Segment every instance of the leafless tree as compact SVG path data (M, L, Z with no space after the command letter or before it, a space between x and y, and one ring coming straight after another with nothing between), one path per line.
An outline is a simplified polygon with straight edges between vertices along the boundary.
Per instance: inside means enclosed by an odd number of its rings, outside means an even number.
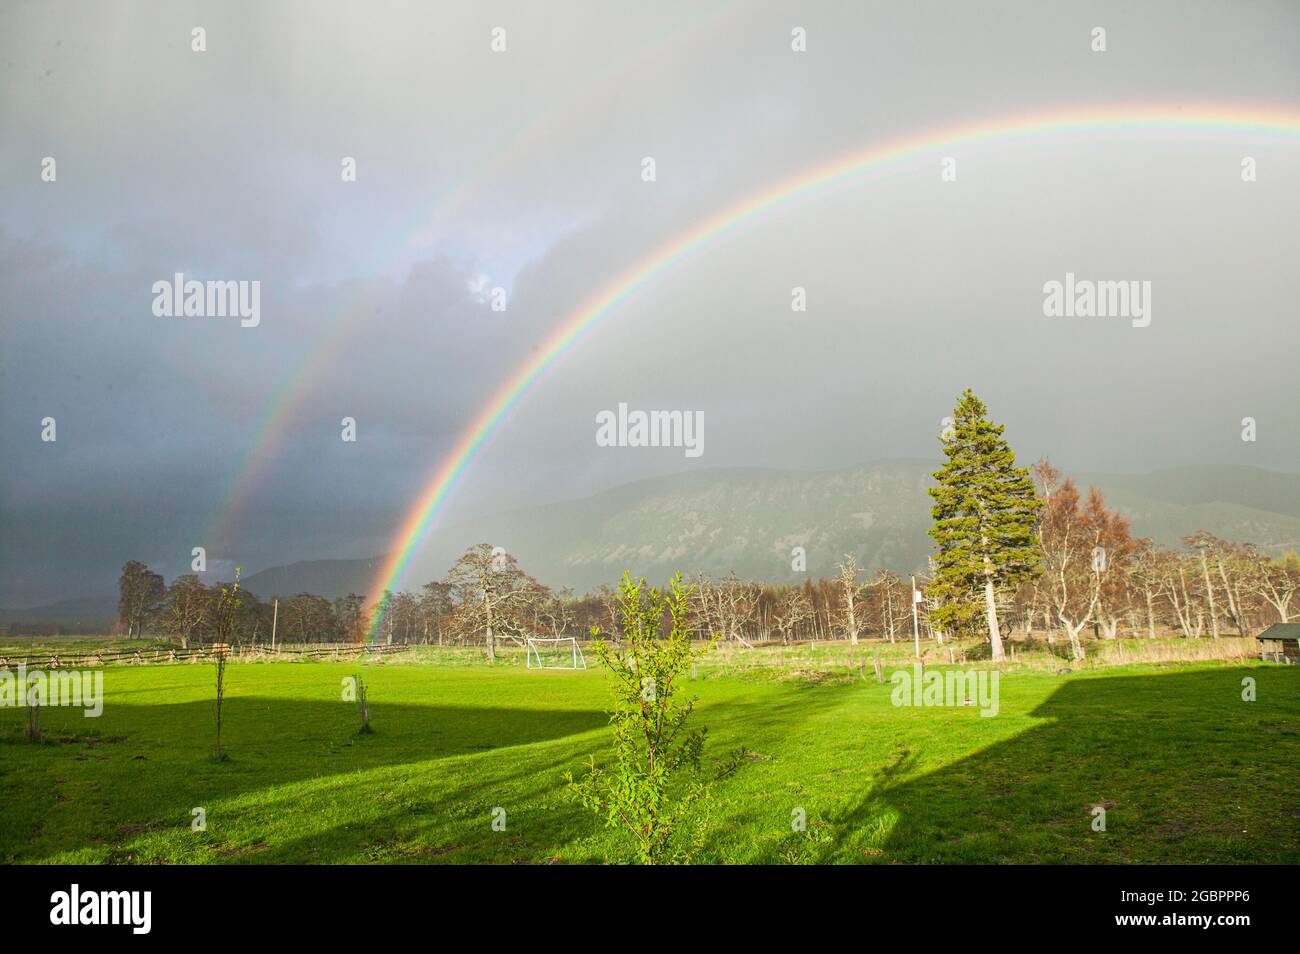
M165 597L165 582L161 575L148 569L144 563L132 560L124 565L119 584L120 597L118 606L121 620L126 626L128 638L140 637L145 623L160 607Z
M838 565L839 572L838 577L839 591L838 611L835 616L836 628L844 633L852 646L857 647L862 618L861 609L861 597L866 584L857 582L858 570L855 555L846 554L844 562Z
M891 643L896 641L898 630L905 624L911 613L910 594L905 595L902 581L899 576L887 570L880 569L869 584L877 591L877 599L882 631Z
M1200 637L1204 624L1204 616L1187 584L1188 561L1184 555L1169 551L1161 551L1157 558L1158 576L1161 590L1184 636L1194 638Z
M505 637L522 644L530 628L525 623L533 601L537 599L541 589L535 580L519 568L516 558L500 548L482 543L471 547L456 562L449 571L447 581L451 586L457 602L456 623L463 633L484 633L488 661L495 662L497 637Z
M167 590L160 617L160 621L168 633L179 639L181 648L189 648L191 638L208 617L211 610L214 594L198 580L197 575L189 574L177 578Z
M1089 492L1083 507L1083 515L1092 543L1090 564L1093 586L1097 595L1094 619L1103 636L1108 639L1116 638L1120 621L1129 605L1130 589L1129 576L1136 544L1132 537L1128 518L1107 507L1101 491L1094 487Z
M1079 501L1079 494L1072 480L1062 477L1057 469L1045 460L1035 465L1034 473L1044 503L1039 528L1039 534L1048 599L1057 620L1064 627L1074 659L1083 659L1084 653L1080 633L1092 619L1099 597L1091 569L1093 534Z
M707 621L707 628L721 634L724 639L733 640L748 648L753 646L744 634L745 628L752 622L757 608L760 590L756 585L739 579L733 571L721 582L711 583L704 578L700 599L704 602L704 616Z
M812 606L801 590L792 588L781 595L778 599L772 614L772 621L779 633L783 644L788 645L792 634L801 624L813 616Z
M1152 639L1156 638L1156 597L1161 589L1161 553L1149 537L1136 540L1130 575L1131 591L1142 595L1142 609L1146 625L1148 638Z
M419 601L418 610L424 643L428 644L431 626L436 632L438 645L442 645L444 621L454 609L451 584L440 581L431 581L423 586Z
M573 612L572 608L573 592L569 587L553 591L542 588L533 602L534 627L537 632L548 634L552 639L568 635L568 631L573 622Z
M1277 613L1279 622L1288 623L1296 614L1293 604L1295 595L1300 588L1300 561L1292 554L1275 561L1262 554L1251 550L1248 555L1248 567L1245 584L1247 590L1261 598Z

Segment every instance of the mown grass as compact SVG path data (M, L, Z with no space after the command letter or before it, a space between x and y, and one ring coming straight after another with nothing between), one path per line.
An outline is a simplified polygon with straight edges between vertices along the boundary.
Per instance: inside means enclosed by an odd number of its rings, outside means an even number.
M341 681L359 667L331 662L230 665L223 744L231 760L212 762L213 676L211 664L109 667L106 671L103 717L89 720L73 709L43 709L44 744L22 741L23 709L0 709L0 861L150 863L580 862L625 860L621 841L563 795L563 773L607 752L606 684L603 673L472 667L458 657L453 666L406 662L363 666L375 734L359 736L356 707L341 698ZM982 719L977 708L899 708L891 704L892 686L845 670L705 667L690 685L714 755L742 745L749 754L740 771L714 790L714 822L698 860L709 862L1144 862L1300 862L1300 667L1211 662L1176 666L1139 665L1064 675L1026 670L1003 673L999 715ZM1095 805L1107 807L1106 832L1091 830ZM1257 680L1257 702L1242 701L1242 678ZM207 831L191 831L191 810L205 808ZM495 808L506 810L505 831L492 830ZM807 816L806 831L791 830L795 810Z

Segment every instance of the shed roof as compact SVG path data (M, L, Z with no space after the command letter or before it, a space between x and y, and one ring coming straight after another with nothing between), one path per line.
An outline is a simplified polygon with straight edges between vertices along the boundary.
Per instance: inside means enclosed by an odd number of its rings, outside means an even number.
M1300 639L1300 623L1276 623L1261 633L1256 638L1265 639L1295 641Z

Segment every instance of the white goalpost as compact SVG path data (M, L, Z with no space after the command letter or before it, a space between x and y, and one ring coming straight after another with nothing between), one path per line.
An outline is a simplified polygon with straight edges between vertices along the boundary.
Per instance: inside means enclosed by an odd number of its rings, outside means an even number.
M572 637L527 637L527 668L554 669L587 669L584 656L576 638Z

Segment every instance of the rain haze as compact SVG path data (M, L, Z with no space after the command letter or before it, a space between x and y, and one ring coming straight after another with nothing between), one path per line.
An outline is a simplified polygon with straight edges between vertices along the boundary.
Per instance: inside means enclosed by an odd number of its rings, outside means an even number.
M556 356L469 462L436 518L443 525L511 509L577 499L651 476L734 466L817 472L895 458L939 459L937 432L963 387L977 391L1025 464L1045 455L1067 470L1137 474L1208 463L1300 471L1296 358L1300 351L1300 143L1248 117L1296 112L1300 75L1300 5L1219 2L1051 4L691 3L6 3L0 11L0 441L0 607L112 593L123 562L138 558L169 578L188 571L191 548L205 546L214 572L387 553L410 508L491 398L577 314L704 223L851 155L908 142L929 144L761 208L652 270ZM698 412L706 423L699 457L667 447L613 450L596 442L596 415L620 406ZM1240 115L1243 123L1154 130L1118 125L1062 132L1029 128L950 142L944 130L1012 127L1015 117L1145 109ZM1044 283L1078 279L1149 282L1148 321L1045 317ZM154 284L174 277L260 283L259 318L158 316ZM1242 441L1245 417L1257 420L1258 440Z

